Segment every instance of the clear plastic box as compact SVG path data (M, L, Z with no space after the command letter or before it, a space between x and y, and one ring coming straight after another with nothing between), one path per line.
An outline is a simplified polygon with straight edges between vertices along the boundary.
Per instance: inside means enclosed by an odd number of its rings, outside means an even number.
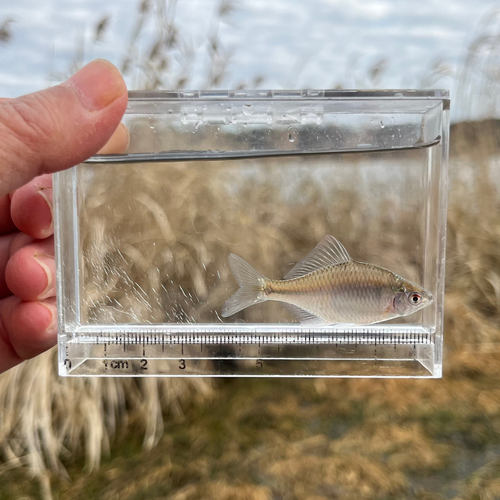
M55 224L59 327L59 374L77 376L245 376L440 377L442 372L444 279L449 117L448 91L258 91L131 92L124 121L131 135L127 154L97 156L82 164L54 176ZM257 304L229 316L223 304L239 288L229 263L234 253L247 261L261 274L278 281L330 234L339 240L354 260L379 266L430 291L434 300L414 313L379 322L359 321L346 308L321 322L301 321L301 314L261 294ZM378 300L385 289L375 287Z

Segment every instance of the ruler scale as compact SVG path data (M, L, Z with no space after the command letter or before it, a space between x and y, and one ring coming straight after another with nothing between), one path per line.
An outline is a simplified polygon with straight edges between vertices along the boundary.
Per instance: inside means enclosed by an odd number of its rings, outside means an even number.
M308 331L289 333L194 333L160 333L159 328L137 332L126 332L108 327L98 330L94 329L92 335L86 332L60 336L60 369L63 375L76 376L260 376L302 376L344 377L359 376L384 377L390 376L405 377L430 377L434 375L425 367L425 359L434 356L435 334L422 328L387 328L367 333L338 331L334 332Z

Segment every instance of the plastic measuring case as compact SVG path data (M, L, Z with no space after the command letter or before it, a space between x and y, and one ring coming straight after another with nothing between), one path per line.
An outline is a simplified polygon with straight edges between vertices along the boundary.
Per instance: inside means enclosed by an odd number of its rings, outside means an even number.
M54 176L55 223L59 336L59 374L70 376L231 376L440 377L442 372L443 316L449 105L448 91L258 91L227 91L131 92L124 122L130 132L130 144L125 154L96 156L84 163ZM374 324L331 323L318 325L303 323L280 302L266 301L227 316L223 312L225 301L239 288L229 264L230 254L241 256L263 275L279 280L327 235L335 236L355 260L383 267L432 292L433 303L411 314Z

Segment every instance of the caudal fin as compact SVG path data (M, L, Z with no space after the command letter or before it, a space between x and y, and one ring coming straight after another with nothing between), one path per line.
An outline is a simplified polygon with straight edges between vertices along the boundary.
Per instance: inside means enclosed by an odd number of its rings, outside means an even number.
M230 298L226 300L221 312L221 317L228 317L248 307L265 301L266 297L263 293L266 281L266 278L258 272L242 258L234 254L230 254L229 259L229 265L234 277L240 286L240 287Z

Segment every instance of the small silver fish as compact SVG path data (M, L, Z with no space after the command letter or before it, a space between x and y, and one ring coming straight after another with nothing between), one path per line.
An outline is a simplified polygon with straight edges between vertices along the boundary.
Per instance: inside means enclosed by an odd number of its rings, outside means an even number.
M225 303L221 313L222 317L228 317L250 306L270 300L283 302L293 311L300 323L317 326L337 323L360 324L372 324L411 314L433 303L432 293L386 269L370 264L359 262L352 259L342 244L331 235L327 235L306 258L299 262L284 276L283 280L271 280L262 275L243 259L233 254L229 258L229 266L240 287Z

